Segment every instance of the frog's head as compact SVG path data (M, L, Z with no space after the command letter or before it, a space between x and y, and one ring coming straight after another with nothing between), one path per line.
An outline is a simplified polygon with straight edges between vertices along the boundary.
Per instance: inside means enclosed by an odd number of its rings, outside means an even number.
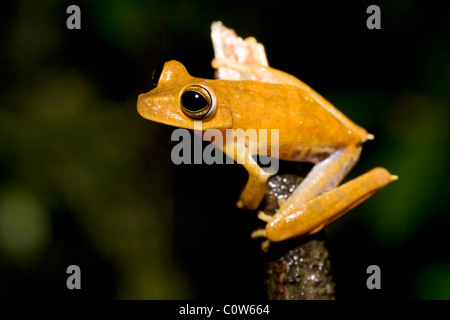
M140 115L146 119L182 128L194 129L194 121L202 121L202 127L204 130L212 128L221 129L232 128L232 118L229 110L224 103L220 103L216 95L217 93L214 87L214 80L210 80L192 77L181 63L173 60L167 62L153 72L152 81L156 87L147 93L139 95L137 104L137 108Z

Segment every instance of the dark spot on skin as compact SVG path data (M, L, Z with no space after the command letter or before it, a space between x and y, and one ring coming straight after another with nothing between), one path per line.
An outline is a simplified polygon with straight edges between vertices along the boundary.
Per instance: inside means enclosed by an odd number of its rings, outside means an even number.
M319 162L323 161L324 160L330 156L330 154L326 152L320 152L318 153L312 154L310 155L311 157L312 158Z
M301 153L300 151L296 149L296 150L293 151L291 156L293 159L297 159L301 154Z

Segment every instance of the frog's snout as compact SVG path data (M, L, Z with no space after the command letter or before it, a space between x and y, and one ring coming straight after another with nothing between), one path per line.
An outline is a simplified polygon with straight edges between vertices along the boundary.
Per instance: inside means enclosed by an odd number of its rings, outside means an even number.
M138 108L141 103L142 105L143 100L145 95L143 94L141 94L138 96L137 103Z
M145 113L146 115L146 110L148 110L150 106L148 106L147 99L147 95L145 94L141 94L138 96L137 103L137 109L139 114L144 117Z
M176 98L173 97L173 94L167 94L167 91L161 92L154 92L155 89L149 92L139 95L137 101L137 110L140 115L145 119L170 125L181 126L179 123L182 117L180 114L182 112L178 110L178 104Z
M152 95L148 93L143 93L145 94L141 94L138 96L137 105L137 110L140 115L145 118L149 120L155 120L156 112L157 114L158 104L158 99L155 99L154 95Z

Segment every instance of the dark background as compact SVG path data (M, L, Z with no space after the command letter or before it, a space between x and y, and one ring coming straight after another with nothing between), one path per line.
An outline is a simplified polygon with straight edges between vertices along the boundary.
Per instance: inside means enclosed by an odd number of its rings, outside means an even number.
M58 1L37 1L1 1L0 27L0 298L121 298L125 299L244 298L264 298L258 242L248 238L257 223L254 214L234 209L239 192L246 179L246 171L238 165L173 165L170 157L172 128L144 120L136 112L136 95L151 90L151 72L158 63L171 59L182 61L193 76L213 78L210 23L219 20L243 37L252 36L265 45L270 65L295 75L322 94L349 117L375 135L376 139L365 144L360 161L349 176L353 177L381 165L400 178L326 230L338 299L450 299L450 284L448 164L450 79L449 6L448 2L410 1L296 1ZM66 288L66 268L73 264L81 266L81 290L71 291ZM366 9L372 3L381 7L381 30L368 30ZM75 3L81 8L81 30L68 30L66 8ZM368 290L366 268L373 264L381 267L381 290Z

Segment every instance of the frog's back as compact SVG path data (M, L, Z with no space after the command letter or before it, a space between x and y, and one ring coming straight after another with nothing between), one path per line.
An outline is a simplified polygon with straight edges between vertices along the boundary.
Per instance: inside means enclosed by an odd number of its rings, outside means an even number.
M338 149L353 145L358 145L363 142L359 134L347 126L330 112L324 108L307 92L295 86L275 84L255 81L235 81L233 91L228 93L235 100L231 108L233 116L233 127L245 129L279 129L279 153L281 159L289 160L317 162Z

